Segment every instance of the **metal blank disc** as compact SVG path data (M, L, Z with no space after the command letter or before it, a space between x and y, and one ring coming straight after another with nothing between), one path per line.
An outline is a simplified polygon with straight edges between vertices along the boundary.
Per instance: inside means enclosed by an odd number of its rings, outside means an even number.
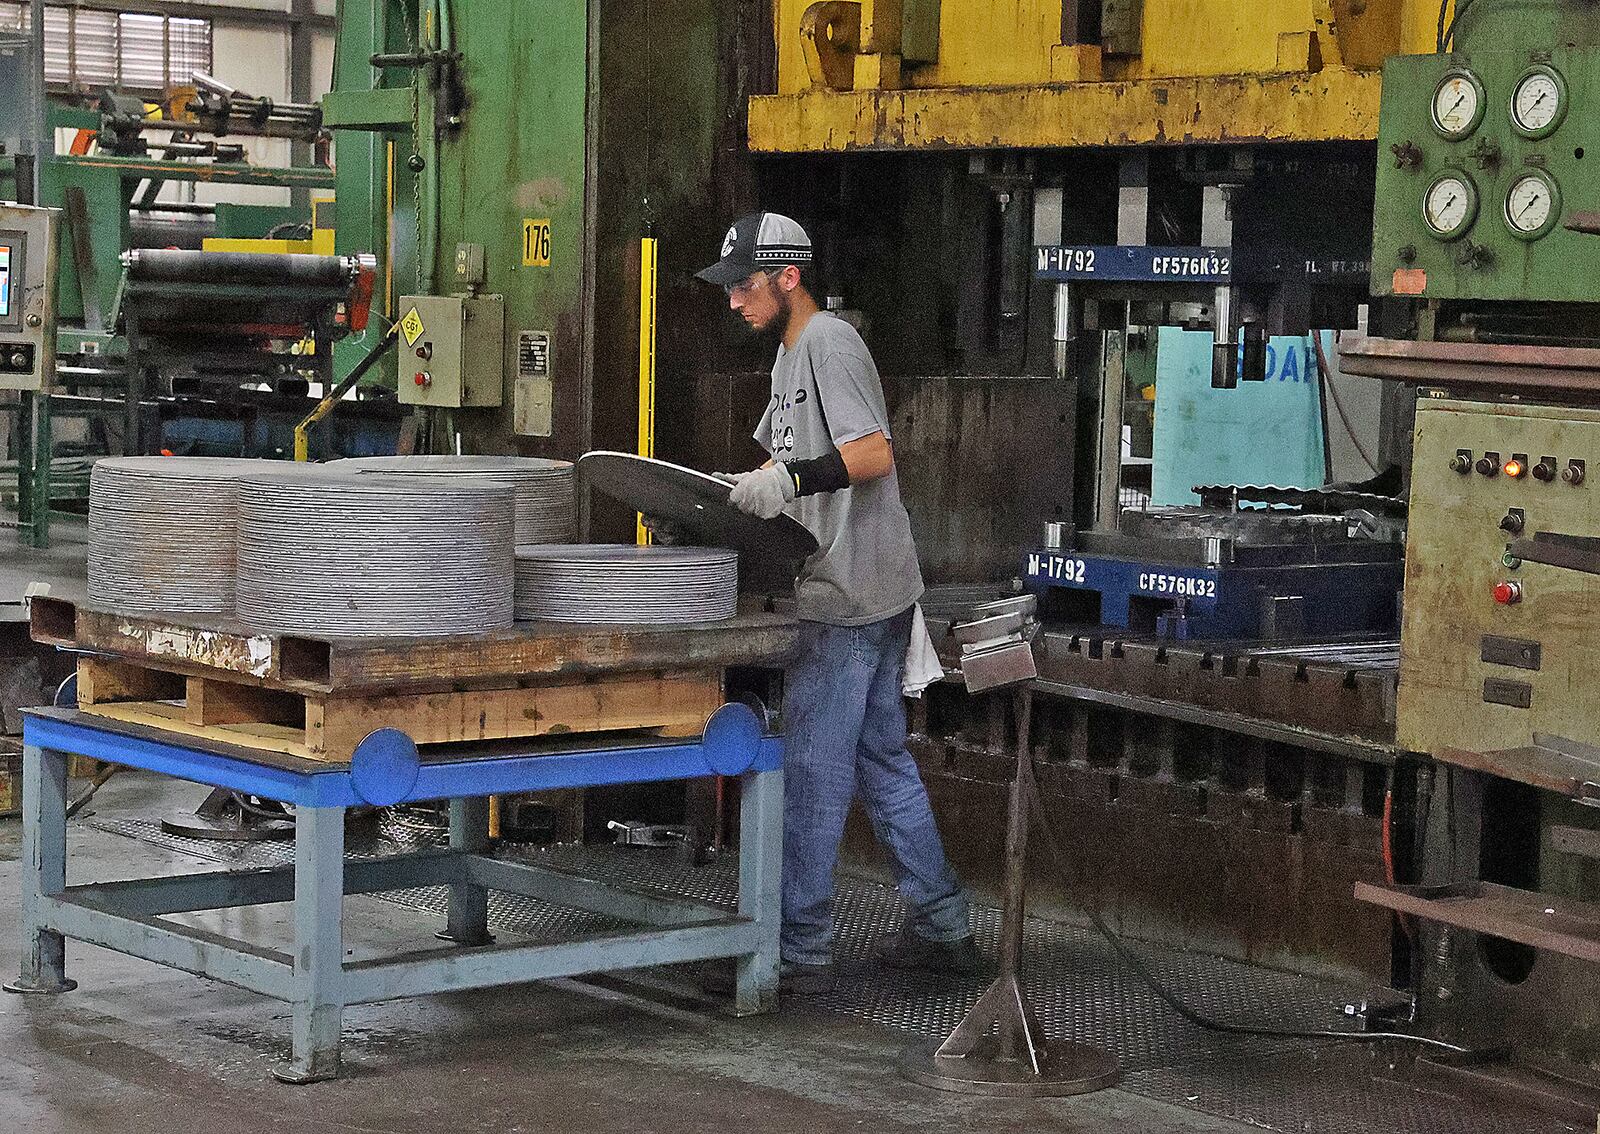
M514 490L515 540L517 545L570 542L576 535L576 502L574 484L574 467L571 462L514 456L464 455L400 455L343 459L332 463L341 471L457 479L510 484Z
M234 609L238 484L241 477L273 472L289 475L316 475L315 466L296 466L283 461L210 457L154 457L105 458L96 462L91 470L87 591L90 603L113 611L227 614Z
M520 546L516 554L516 615L518 619L584 623L642 624L679 624L718 621L733 617L738 607L738 556L731 550L717 548L574 545Z
M747 555L767 560L798 562L816 551L819 543L801 522L784 513L769 521L746 514L729 503L730 485L716 477L663 461L618 452L596 451L581 456L576 466L591 487L644 514L673 522L709 545L734 548Z
M272 633L303 633L321 636L431 636L482 632L509 627L512 621L513 575L512 487L505 484L439 478L327 472L318 477L255 476L240 483L236 615L249 628Z

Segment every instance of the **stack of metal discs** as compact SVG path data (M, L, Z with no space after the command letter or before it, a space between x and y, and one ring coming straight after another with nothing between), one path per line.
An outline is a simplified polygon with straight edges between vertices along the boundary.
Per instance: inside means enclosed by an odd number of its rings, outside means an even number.
M517 545L562 543L571 541L576 536L576 505L573 465L569 462L538 458L474 455L409 455L351 458L335 462L340 470L354 469L361 472L396 475L457 478L505 483L514 487L515 536Z
M198 457L122 457L101 459L91 468L87 594L91 604L115 611L227 614L234 608L236 531L239 478L275 471L292 473L294 468L281 461Z
M577 623L672 624L718 621L735 616L738 593L737 552L718 548L571 545L521 546L516 551L516 617L520 620L546 620Z
M503 484L427 478L327 473L317 478L258 475L240 482L236 615L249 628L272 633L303 633L321 636L437 636L503 629L512 623L513 577L512 487Z

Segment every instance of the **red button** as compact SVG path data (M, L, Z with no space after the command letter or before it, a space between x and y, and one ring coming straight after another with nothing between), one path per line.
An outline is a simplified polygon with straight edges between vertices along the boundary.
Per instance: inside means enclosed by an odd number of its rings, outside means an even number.
M431 384L431 376L426 372L416 372L414 379L415 384L419 386L427 386Z
M1504 605L1511 605L1521 601L1521 585L1515 582L1506 581L1498 584L1494 587L1493 596L1496 603Z

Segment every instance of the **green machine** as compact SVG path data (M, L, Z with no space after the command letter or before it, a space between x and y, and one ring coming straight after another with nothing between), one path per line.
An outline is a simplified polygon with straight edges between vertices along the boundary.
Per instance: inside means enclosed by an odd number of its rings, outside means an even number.
M1391 59L1385 66L1368 334L1342 344L1343 370L1391 380L1417 394L1409 438L1410 501L1396 726L1398 746L1420 755L1411 817L1419 856L1391 887L1357 887L1359 896L1413 916L1417 1019L1437 1034L1470 1046L1512 1050L1536 1065L1600 1065L1600 958L1591 945L1600 935L1600 699L1600 359L1600 19L1587 0L1457 0L1442 12L1438 54Z
M1595 280L1580 266L1600 260L1600 242L1565 226L1570 215L1600 208L1600 119L1584 110L1600 101L1600 26L1589 16L1585 44L1541 37L1531 14L1520 14L1496 35L1494 23L1536 5L1479 0L1464 13L1455 51L1443 55L1395 58L1386 65L1380 143L1385 159L1377 183L1373 280L1374 295L1414 298L1452 310L1454 303L1473 302L1479 316L1459 329L1511 336L1522 304L1565 303L1585 305L1578 315L1586 324L1594 319ZM1485 315L1483 301L1512 304L1512 309Z
M51 515L64 506L80 515L87 495L88 469L96 453L154 451L159 420L188 417L206 429L205 414L242 435L250 432L227 398L229 373L184 406L178 404L169 385L146 392L145 368L130 353L125 259L147 249L181 248L198 254L206 237L259 239L287 221L311 220L310 208L230 204L206 205L161 199L168 184L265 185L305 191L332 187L332 170L316 165L274 168L247 164L240 136L273 136L308 142L320 136L319 107L254 98L205 75L159 102L110 90L44 95L38 46L25 37L0 36L0 96L35 113L9 116L0 127L0 199L28 202L54 210L59 232L51 311L60 319L48 379L4 403L15 460L3 467L15 471L19 536L36 547L49 543ZM292 389L270 407L272 396L253 397L252 413L284 415L296 397ZM303 385L310 368L290 358L274 370ZM80 419L82 429L51 430L55 417ZM168 359L154 361L190 378L195 372ZM223 280L218 285L201 293L220 299L228 290ZM215 442L224 451L238 451L239 441Z
M633 449L638 421L641 297L652 285L641 277L641 237L661 239L664 317L699 260L714 251L727 217L712 170L733 147L719 138L737 91L723 86L718 47L734 22L731 7L706 0L665 5L598 0L560 4L524 0L342 0L338 12L334 90L323 99L323 122L335 135L337 253L378 252L380 286L368 340L399 323L398 351L387 373L402 403L416 407L417 448L571 457L597 445ZM663 319L662 358L669 368L673 335L690 344L701 331L686 318ZM364 339L354 335L340 350L362 352Z
M1587 377L1600 320L1600 243L1585 220L1600 204L1600 23L1589 4L1545 0L1466 0L1445 27L1449 51L1394 59L1386 64L1371 287L1383 301L1373 319L1389 334L1347 351L1356 363L1454 398L1424 396L1417 411L1399 732L1403 745L1420 752L1512 752L1547 734L1600 746L1600 697L1575 680L1600 642L1578 630L1567 644L1541 640L1571 624L1572 596L1590 586L1561 569L1517 561L1506 546L1521 536L1600 533L1586 470L1598 458L1586 412L1525 409L1526 401L1600 404L1600 389ZM1537 640L1540 666L1508 665L1493 640Z

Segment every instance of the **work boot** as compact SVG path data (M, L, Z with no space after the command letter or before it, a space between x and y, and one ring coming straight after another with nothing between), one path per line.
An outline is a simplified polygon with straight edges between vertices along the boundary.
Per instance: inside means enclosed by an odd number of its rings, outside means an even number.
M780 996L790 996L800 998L825 995L833 992L837 984L837 975L834 963L816 964L805 964L785 961L780 964L779 983Z
M779 996L800 998L825 995L834 991L837 983L837 973L834 964L801 964L785 961L780 963L779 978ZM731 961L714 961L705 963L701 971L701 987L708 994L730 996L735 993L735 963Z
M875 942L872 951L873 958L888 967L900 969L917 969L963 976L973 975L988 969L988 963L978 949L972 935L948 942L931 941L918 935L908 926L896 933L883 936Z

